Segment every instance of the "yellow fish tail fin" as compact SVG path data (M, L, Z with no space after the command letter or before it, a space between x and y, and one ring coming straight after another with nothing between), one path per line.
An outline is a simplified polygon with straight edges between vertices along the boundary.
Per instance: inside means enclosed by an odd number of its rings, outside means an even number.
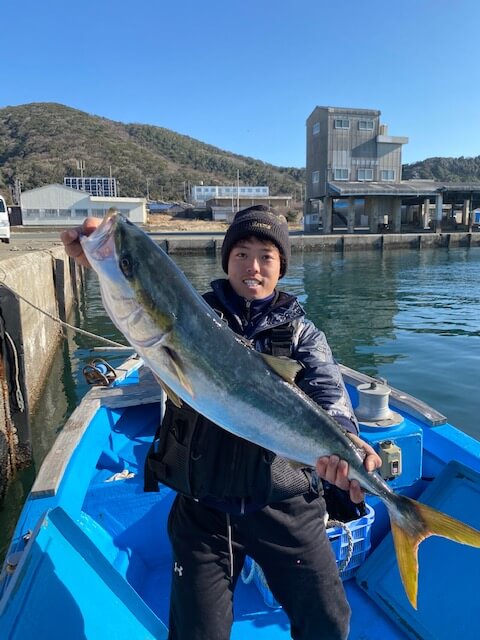
M402 582L409 601L413 607L417 610L418 576L418 548L421 542L428 537L434 535L441 536L460 543L480 548L480 531L473 528L445 514L430 507L403 496L396 496L395 505L397 509L391 511L391 527L396 555Z

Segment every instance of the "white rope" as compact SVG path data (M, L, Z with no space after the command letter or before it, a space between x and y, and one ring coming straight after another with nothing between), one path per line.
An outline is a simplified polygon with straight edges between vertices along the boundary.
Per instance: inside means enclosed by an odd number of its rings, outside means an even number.
M232 541L232 529L231 525L230 516L228 512L226 515L227 525L228 547L230 563L230 578L232 579L234 575L234 559Z
M343 560L338 567L339 574L341 574L348 566L350 562L353 555L354 545L354 541L352 532L347 523L336 520L328 520L327 524L327 528L332 527L341 527L345 532L348 538L348 544L346 557Z
M128 346L122 344L92 333L70 324L51 314L47 311L39 307L14 290L2 280L1 284L13 294L35 309L61 325L78 333L102 342L111 346L124 349L128 348ZM5 271L0 266L0 270L6 275Z
M25 404L23 395L21 390L19 376L20 373L19 368L19 362L17 349L15 344L9 333L5 330L5 337L9 340L12 351L14 355L15 365L15 387L16 385L15 394L18 408L22 413L25 409Z

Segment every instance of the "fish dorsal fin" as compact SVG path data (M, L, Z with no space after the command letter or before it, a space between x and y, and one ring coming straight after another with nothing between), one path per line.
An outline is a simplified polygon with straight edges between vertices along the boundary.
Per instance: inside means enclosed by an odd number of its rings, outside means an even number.
M175 406L179 408L182 406L183 402L179 396L171 389L154 373L153 375L167 396Z
M296 376L303 368L301 364L293 359L282 356L279 357L264 353L260 354L269 367L274 371L282 378L289 383L294 384Z
M164 346L163 349L165 354L168 358L174 374L177 378L182 387L186 390L188 394L192 397L194 396L194 393L190 383L184 371L183 364L180 358L174 349L170 347Z

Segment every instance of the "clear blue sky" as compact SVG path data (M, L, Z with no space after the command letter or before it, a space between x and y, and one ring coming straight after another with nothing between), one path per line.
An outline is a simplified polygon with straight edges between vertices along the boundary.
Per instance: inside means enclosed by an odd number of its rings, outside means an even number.
M379 109L391 135L409 136L409 143L404 146L403 162L412 162L434 156L480 156L480 3L476 0L345 0L341 3L330 0L86 0L74 4L60 0L19 0L3 3L0 12L0 107L35 102L56 102L114 120L162 126L227 150L282 166L305 167L305 121L316 105Z

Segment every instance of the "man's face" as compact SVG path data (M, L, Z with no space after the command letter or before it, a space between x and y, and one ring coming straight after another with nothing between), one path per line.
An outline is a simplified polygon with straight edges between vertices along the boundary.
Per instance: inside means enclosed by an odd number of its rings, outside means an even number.
M237 242L231 249L228 262L228 278L232 287L237 294L248 300L258 300L270 296L273 292L280 276L281 265L280 252L276 245L271 242L254 237L250 237Z

